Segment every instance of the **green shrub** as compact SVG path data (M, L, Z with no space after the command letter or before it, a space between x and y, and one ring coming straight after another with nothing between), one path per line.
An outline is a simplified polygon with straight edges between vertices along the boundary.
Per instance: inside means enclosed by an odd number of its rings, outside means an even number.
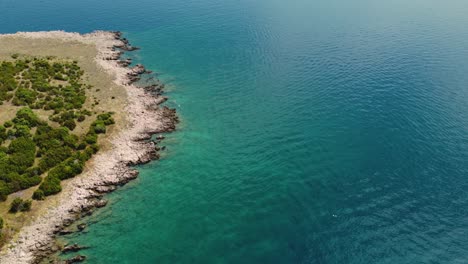
M38 125L39 121L39 119L35 113L28 107L24 107L17 111L15 119L12 120L14 121L12 122L17 123L22 119L26 120L30 126L30 127L34 127Z
M27 169L26 169L24 173L25 177L31 177L40 176L41 172L40 168L38 167L31 167Z
M37 190L33 193L33 197L31 197L35 200L44 200L45 196L43 191L39 189Z
M25 88L18 88L15 93L15 97L13 103L16 105L26 105L31 104L35 101L38 93L33 90Z
M87 133L87 135L85 137L85 142L90 145L97 143L97 139L98 139L97 135L94 131L94 129L91 133L91 131Z
M9 212L11 213L15 213L21 210L22 209L23 201L21 198L17 197L11 202Z
M30 211L32 203L32 201L30 200L25 200L22 205L22 208L19 210L23 212L27 211Z
M24 200L18 197L12 201L9 211L11 213L15 213L19 211L23 212L28 211L31 209L32 200Z
M66 127L72 131L75 129L76 125L76 123L72 120L67 120L62 124Z
M12 121L8 121L4 123L4 125L7 129L8 128L13 126L13 122Z
M49 171L49 176L48 176L57 178L61 180L71 178L81 173L84 167L84 162L79 159L80 158L71 157L61 163Z
M93 144L93 145L86 147L86 149L80 153L79 159L83 162L84 162L90 159L99 149L99 148L97 144Z
M91 144L91 149L93 152L93 154L97 153L99 150L99 146L97 144L93 144L92 146Z
M94 126L94 130L96 134L102 134L106 133L106 124L105 126L104 122L100 121L96 121L93 125Z
M17 137L29 137L31 132L31 129L26 125L17 125L16 127L15 125L14 136Z
M0 180L0 199L1 201L5 201L7 197L8 194L12 193L10 188L6 182L2 180Z
M40 171L44 172L60 163L72 155L72 149L66 146L60 146L62 147L53 148L46 151L43 155L40 161L39 160L39 165Z
M114 119L112 117L112 113L108 112L110 113L101 114L97 116L97 119L104 122L105 125L108 126L106 125L111 125L115 123Z
M15 169L13 170L21 174L28 168L32 166L34 162L36 150L36 147L34 143L31 138L25 137L20 137L20 138L13 139L8 148L8 154L10 154L8 157L10 165Z
M62 189L60 183L60 179L56 178L57 177L52 177L49 175L48 175L41 184L39 188L43 193L46 197L47 196L59 193Z
M31 187L35 186L41 183L42 179L40 176L27 177L26 175L21 175L21 176L18 181L20 189L27 189Z
M87 146L86 143L82 142L78 144L76 148L78 150L84 150L86 147Z
M5 127L0 125L0 145L4 140L8 139L7 138L6 128Z

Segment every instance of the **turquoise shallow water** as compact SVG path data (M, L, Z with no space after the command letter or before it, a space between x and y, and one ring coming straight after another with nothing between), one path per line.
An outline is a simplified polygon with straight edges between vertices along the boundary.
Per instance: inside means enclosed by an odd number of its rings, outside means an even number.
M172 0L112 1L0 0L0 32L61 29L84 32L100 29L122 30L132 43L143 48L132 56L156 72L168 85L169 105L178 109L182 120L178 132L169 135L164 143L167 147L162 160L140 167L140 178L110 196L110 205L85 221L90 224L86 232L67 238L72 242L92 246L82 253L88 256L87 263L465 263L468 258L468 23L468 3L461 1L389 1L225 0Z

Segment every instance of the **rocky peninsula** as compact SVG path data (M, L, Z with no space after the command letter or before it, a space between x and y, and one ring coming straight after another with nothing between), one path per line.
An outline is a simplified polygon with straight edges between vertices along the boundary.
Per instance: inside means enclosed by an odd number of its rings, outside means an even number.
M137 177L138 171L131 167L159 158L158 142L163 136L153 137L155 134L173 131L178 121L176 110L160 105L167 100L162 94L163 85L157 82L142 87L137 83L144 75L150 73L143 65L132 66L132 59L122 59L124 53L139 49L131 46L128 40L122 37L121 32L97 31L89 34L69 33L61 31L51 31L47 32L21 32L14 34L0 35L0 56L5 56L13 52L33 56L54 56L76 60L83 69L87 80L94 86L91 96L99 103L95 105L96 110L109 111L114 113L115 124L100 142L100 151L87 162L83 172L78 176L64 181L62 191L42 201L34 201L34 209L30 214L23 217L22 224L0 252L0 263L37 263L60 249L55 240L56 236L70 232L65 228L78 219L91 214L95 209L106 205L105 194ZM12 116L7 106L0 106L1 116ZM65 263L72 263L85 260L84 256L77 255ZM77 245L65 247L66 251L77 251L81 247Z

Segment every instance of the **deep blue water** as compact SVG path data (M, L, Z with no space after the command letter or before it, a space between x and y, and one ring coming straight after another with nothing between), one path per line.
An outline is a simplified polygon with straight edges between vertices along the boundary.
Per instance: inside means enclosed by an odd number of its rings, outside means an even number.
M468 2L461 0L434 1L322 0L223 0L147 0L57 1L0 0L0 33L60 29L85 33L96 29L121 30L132 43L143 49L131 55L157 73L168 85L169 105L178 109L182 121L177 132L168 136L163 159L140 168L140 178L110 196L111 204L89 219L87 232L70 237L69 241L92 247L82 252L90 263L468 263Z

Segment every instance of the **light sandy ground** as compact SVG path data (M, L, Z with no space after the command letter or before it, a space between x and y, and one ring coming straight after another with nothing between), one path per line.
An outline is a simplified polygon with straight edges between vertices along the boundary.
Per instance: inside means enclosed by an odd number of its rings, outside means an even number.
M153 133L169 130L173 127L173 120L167 119L167 110L157 106L161 98L149 96L143 90L128 83L127 73L132 69L120 67L114 59L116 52L112 47L122 44L113 32L95 32L84 35L59 31L52 32L40 32L18 33L10 35L0 35L0 59L8 59L12 53L18 53L22 56L53 56L76 60L86 73L87 82L95 87L89 91L89 98L95 97L101 102L95 108L95 112L108 111L115 112L116 124L105 137L100 139L101 151L92 158L81 175L62 183L64 191L41 202L33 201L33 211L27 214L9 215L6 220L19 231L3 249L0 255L0 263L33 263L38 255L48 250L53 242L53 232L66 221L77 219L76 214L85 208L95 206L96 200L91 199L99 194L96 190L125 182L137 175L128 165L149 161L154 150L154 143L141 140L146 139ZM11 105L0 106L1 119L11 118L15 111ZM76 130L78 134L87 129L92 119L90 118ZM33 192L33 188L10 196L23 196L30 197ZM0 214L5 215L7 208L0 206ZM93 102L88 100L88 104Z

